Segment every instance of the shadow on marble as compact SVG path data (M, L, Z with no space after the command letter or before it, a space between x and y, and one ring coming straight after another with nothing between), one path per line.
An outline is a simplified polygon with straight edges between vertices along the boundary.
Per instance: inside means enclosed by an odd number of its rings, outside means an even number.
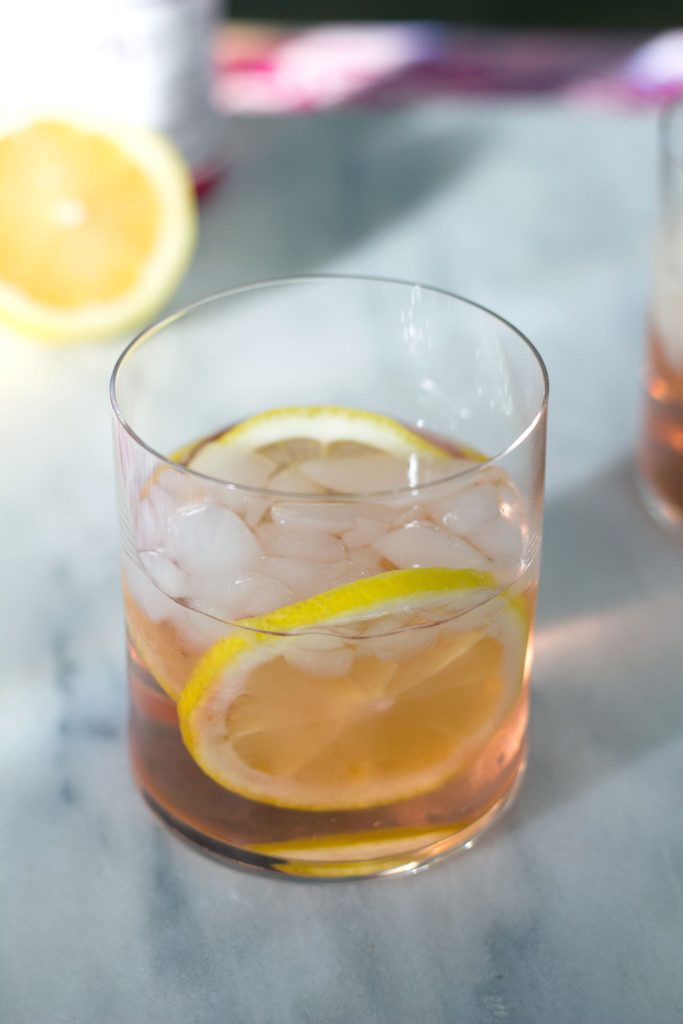
M426 112L386 111L380 119L376 113L359 110L332 110L298 117L245 119L235 122L234 159L231 175L203 203L202 242L193 266L175 304L240 283L268 277L313 272L349 248L382 231L427 201L432 194L470 171L484 156L485 134L469 127L445 131L442 123L432 123Z
M547 506L533 692L529 766L525 783L507 821L513 827L569 801L683 734L683 693L680 673L683 612L683 545L652 521L639 502L631 462L621 462L573 492L549 501ZM604 668L597 675L592 667L599 660ZM608 661L604 658L605 646L611 653Z
M579 487L546 500L539 614L539 629L576 615L593 614L647 594L657 595L666 586L673 586L680 592L683 564L683 545L678 537L655 522L643 506L637 491L634 462L629 458L616 463Z

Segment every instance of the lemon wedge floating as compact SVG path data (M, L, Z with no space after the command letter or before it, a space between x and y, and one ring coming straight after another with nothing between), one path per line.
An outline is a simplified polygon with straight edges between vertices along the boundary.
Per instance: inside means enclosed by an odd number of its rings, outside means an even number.
M53 117L0 125L0 318L45 340L68 341L112 335L135 326L154 314L172 292L190 259L196 238L196 203L189 173L180 155L164 138L141 128L90 124Z
M366 493L420 485L452 474L486 458L472 448L460 446L446 450L387 415L338 406L299 406L271 410L248 418L217 436L176 452L173 458L204 474L231 482L293 493Z
M259 617L242 620L243 630L216 643L200 660L177 703L183 742L201 769L222 787L249 798L281 807L330 811L383 805L434 790L458 772L498 728L521 690L528 623L517 602L497 593L492 575L471 570L414 569L393 571L357 581ZM361 635L380 616L383 623L401 618L406 625L427 608L446 617L479 605L464 622L412 631L426 636L428 647L382 658L372 653L371 640L346 640L336 634L341 623ZM326 632L323 642L332 643L317 660L302 661L296 655L310 653L311 631ZM332 657L333 674L327 672L326 657ZM347 652L347 663L339 659L340 650Z

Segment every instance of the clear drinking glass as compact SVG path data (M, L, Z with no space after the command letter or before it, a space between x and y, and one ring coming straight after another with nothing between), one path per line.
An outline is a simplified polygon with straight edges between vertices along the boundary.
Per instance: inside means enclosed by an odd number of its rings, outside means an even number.
M531 637L541 541L547 390L546 370L535 348L510 324L476 304L439 290L403 282L351 277L306 277L245 286L200 301L143 332L121 355L111 381L129 668L131 759L139 789L160 818L206 851L239 864L306 877L364 876L412 870L471 841L508 804L525 765Z
M656 517L668 524L683 529L683 100L666 107L661 119L659 157L660 164L659 213L655 251L645 379L646 391L643 428L638 458L640 487L647 505Z

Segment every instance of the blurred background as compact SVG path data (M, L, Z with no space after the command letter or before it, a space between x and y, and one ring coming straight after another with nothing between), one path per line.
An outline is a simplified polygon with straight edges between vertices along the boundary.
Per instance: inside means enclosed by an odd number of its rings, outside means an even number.
M547 5L534 0L423 0L329 0L324 5L307 0L153 0L64 1L58 6L40 0L41 33L35 31L34 7L19 7L4 19L0 36L0 93L10 114L58 110L101 127L109 120L157 130L177 147L201 197L222 181L239 196L240 171L267 137L273 146L273 159L281 163L281 178L260 191L271 200L296 180L298 171L288 172L286 158L295 119L290 119L279 142L274 141L278 128L265 119L353 108L358 114L371 109L397 112L425 100L488 98L500 101L539 97L566 105L617 111L651 111L683 90L683 30L674 28L679 13L672 0L597 4L592 0ZM86 166L67 126L57 130L62 171L57 172L55 131L47 141L39 131L15 137L0 153L0 190L12 198L0 212L0 228L8 242L0 252L0 315L0 319L26 322L37 335L56 333L65 341L117 333L150 319L170 297L172 304L261 273L314 269L321 261L309 259L249 269L244 243L231 267L228 247L221 242L220 281L209 277L192 258L195 235L188 226L176 242L181 255L170 270L158 274L154 291L143 287L164 245L145 247L133 224L121 238L122 216L110 216L112 162L93 155ZM312 138L325 127L319 117L294 129L311 137L308 156L302 143L291 156L309 162L324 150ZM146 167L147 186L159 196L174 173ZM60 282L45 284L44 252L59 252ZM210 228L202 217L197 258L206 257ZM59 193L46 198L41 168L49 167L51 183L61 182ZM126 266L128 285L117 284L117 271L135 250L140 258ZM97 212L85 192L108 197ZM422 148L422 160L430 175L437 165ZM258 203L249 223L261 223L264 208ZM83 327L91 313L97 317L96 332ZM165 226L182 223L177 206ZM120 195L119 210L132 204L131 195ZM130 155L133 138L117 142ZM354 151L368 153L359 135ZM333 163L341 173L346 163L338 156ZM106 296L105 312L94 308ZM159 241L162 224L151 233Z

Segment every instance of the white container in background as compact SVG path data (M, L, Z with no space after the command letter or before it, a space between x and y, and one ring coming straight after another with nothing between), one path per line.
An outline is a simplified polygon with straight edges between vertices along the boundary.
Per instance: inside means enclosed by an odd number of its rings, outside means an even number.
M224 141L225 129L211 104L212 44L218 13L217 0L59 0L25 0L0 19L0 108L12 113L26 109L66 111L145 125L167 134L183 153L200 188L218 175L225 162Z

